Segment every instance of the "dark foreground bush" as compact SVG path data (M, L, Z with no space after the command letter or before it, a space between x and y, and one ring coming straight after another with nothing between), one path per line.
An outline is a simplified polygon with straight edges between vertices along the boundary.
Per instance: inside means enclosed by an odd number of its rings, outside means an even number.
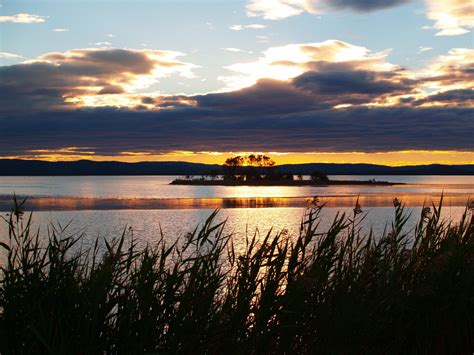
M49 234L49 239L45 244L31 228L31 219L23 216L19 203L7 220L10 235L1 237L3 256L0 286L0 353L5 354L128 354L149 353L172 354L263 354L267 353L284 354L377 354L434 353L471 354L474 348L474 232L469 209L457 224L441 221L440 215L441 206L423 210L419 225L408 235L403 232L407 219L403 205L395 201L395 217L392 225L383 236L361 235L359 226L363 215L357 205L352 216L337 215L328 231L319 231L321 206L308 211L299 236L290 237L283 233L269 233L264 237L248 238L245 251L236 253L231 236L224 234L224 223L213 224L214 212L202 227L169 246L162 236L157 246L140 248L124 234L114 243L79 251L78 239L64 238L53 228Z

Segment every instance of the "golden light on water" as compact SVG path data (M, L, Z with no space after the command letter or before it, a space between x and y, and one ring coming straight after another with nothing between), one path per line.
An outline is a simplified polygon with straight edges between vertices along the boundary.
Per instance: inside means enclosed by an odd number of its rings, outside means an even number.
M192 209L239 208L263 208L280 207L307 208L312 207L313 198L309 197L246 197L216 198L97 198L75 197L41 197L33 196L28 199L28 208L37 211L65 211L88 210L127 210ZM365 207L393 207L393 195L389 193L384 194L377 194L334 196L318 197L318 203L323 204L327 207L350 208L355 206L356 202ZM438 204L441 198L441 194L409 193L398 193L398 198L409 207L420 207L425 205ZM465 207L470 200L469 195L462 193L443 194L443 203L447 206L456 206ZM0 198L0 211L8 211L11 206L11 198Z

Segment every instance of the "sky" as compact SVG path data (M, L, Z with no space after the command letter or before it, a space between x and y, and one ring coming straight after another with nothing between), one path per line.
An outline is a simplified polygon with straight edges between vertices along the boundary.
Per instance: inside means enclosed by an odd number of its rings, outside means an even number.
M56 160L183 161L218 163L235 154L258 153L270 154L278 163L300 163L317 162L407 165L438 163L449 164L474 164L474 51L473 47L474 3L470 0L231 0L186 1L138 0L131 1L27 0L2 0L0 10L0 158Z

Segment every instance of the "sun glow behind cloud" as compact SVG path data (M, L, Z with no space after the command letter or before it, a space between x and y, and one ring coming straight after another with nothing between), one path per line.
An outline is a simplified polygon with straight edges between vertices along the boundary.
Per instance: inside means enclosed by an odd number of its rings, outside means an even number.
M360 46L355 46L345 42L336 40L328 40L320 43L292 44L279 47L272 47L264 51L259 59L253 62L238 63L225 67L236 75L222 76L219 79L226 83L227 90L235 90L250 86L254 84L260 79L288 80L296 77L308 71L317 69L313 66L318 62L341 63L345 62L352 67L359 69L369 68L373 70L383 70L387 71L396 68L392 64L385 62L385 58L388 52L371 53L368 49Z
M470 32L470 28L474 27L474 2L471 0L427 0L428 13L427 14L430 19L435 21L434 28L439 31L435 34L438 36L450 36L461 35Z
M279 165L286 164L323 163L348 163L352 164L363 163L397 166L433 164L474 164L474 152L414 150L370 153L356 152L309 152L305 153L285 152L207 152L175 151L159 154L151 152L122 152L117 155L104 155L96 154L92 148L67 147L53 150L33 150L19 156L5 156L0 158L12 159L16 158L32 160L61 161L71 161L83 159L98 161L140 162L145 161L181 161L211 164L222 164L226 159L237 155L260 154L269 155Z

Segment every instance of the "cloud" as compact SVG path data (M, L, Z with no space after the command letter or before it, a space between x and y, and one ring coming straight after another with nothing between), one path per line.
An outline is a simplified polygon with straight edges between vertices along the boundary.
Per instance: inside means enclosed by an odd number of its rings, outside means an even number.
M361 12L365 12L383 9L389 8L401 5L409 2L412 0L325 0L321 1L327 6L333 9L349 9Z
M38 15L25 13L20 13L15 15L9 16L0 16L0 22L17 23L28 24L45 22L46 17Z
M226 47L228 48L221 48L224 50L231 52L245 52L245 51L240 49L231 47Z
M418 47L419 51L418 53L419 53L430 51L434 49L432 47L424 46L420 46Z
M315 14L326 12L344 10L352 10L358 12L367 12L385 9L402 5L410 2L413 0L249 0L246 6L246 12L248 17L262 17L268 20L279 20L304 13ZM471 0L425 0L427 8L427 17L435 22L433 26L423 26L423 29L438 29L437 36L453 36L468 33L474 25L474 2Z
M353 69L392 70L396 67L384 61L388 52L371 53L367 48L353 45L342 41L332 40L328 40L320 43L294 44L278 47L272 47L264 51L262 55L257 61L242 63L236 63L225 68L235 73L234 75L222 76L219 79L226 83L227 90L233 90L254 85L259 79L266 78L281 80L288 80L300 75L309 70L315 71L324 70L327 63L343 63Z
M473 88L474 58L473 49L453 49L447 55L439 57L423 71L411 71L386 62L387 51L373 52L366 48L335 40L318 43L296 44L269 48L255 61L233 64L227 68L234 73L220 78L226 85L222 94L185 96L145 95L140 93L163 77L174 75L192 78L195 65L177 60L181 53L166 51L117 49L110 48L73 50L62 53L49 53L31 61L0 68L2 79L1 112L20 112L27 109L45 110L83 107L112 106L155 110L194 106L207 106L206 102L221 100L229 107L236 105L236 101L245 103L246 110L263 110L259 102L266 102L268 107L281 112L296 112L302 110L341 108L352 106L394 107L398 105L406 106L459 105L454 96L448 101L442 92ZM223 50L238 52L243 50L230 47ZM154 97L152 102L143 101L143 97ZM470 101L466 100L461 106L470 106ZM221 96L226 92L234 95Z
M427 14L428 18L435 21L434 28L440 30L435 34L438 36L453 36L468 33L470 28L474 27L474 2L471 0L426 0L428 9Z
M114 104L127 105L128 98L116 95L124 93L132 94L137 90L157 82L160 78L172 75L179 75L185 77L193 77L192 71L196 66L176 59L183 53L169 51L102 48L103 49L76 49L65 52L54 52L43 55L34 60L15 65L0 67L0 75L3 79L0 83L0 111L11 111L65 109L75 105L93 106Z
M378 106L416 105L471 106L471 101L460 102L453 96L451 100L441 100L443 92L474 88L474 50L461 48L453 49L446 55L435 58L424 70L409 70L390 63L386 59L388 51L372 52L366 48L335 40L329 40L321 43L294 44L278 47L272 47L264 51L256 61L236 63L227 67L233 74L219 77L226 84L225 91L229 92L258 85L263 80L273 79L282 81L299 89L301 95L307 96L308 92L319 101L319 107L331 107L338 108L350 105Z
M112 43L107 41L102 41L100 42L91 43L89 44L101 47L108 47L112 45Z
M298 15L306 11L311 13L315 13L317 12L312 0L250 0L246 6L246 12L249 17L262 17L268 20L278 20L293 16Z
M6 59L10 59L23 58L21 57L23 56L12 53L6 52L0 52L0 58Z
M403 73L393 72L380 72L365 70L352 70L344 68L341 70L337 70L318 72L307 72L296 78L292 81L294 86L303 90L307 90L317 97L320 103L325 103L332 107L346 105L371 104L375 102L383 103L391 97L395 95L406 95L415 91L417 82L411 79L404 77Z
M235 31L238 31L246 29L263 29L267 27L265 25L257 24L252 24L248 25L233 25L228 28Z
M68 32L69 30L70 29L62 28L57 28L52 30L54 31L52 32Z
M389 8L401 5L409 2L412 0L250 0L246 6L247 15L251 17L262 17L268 20L278 20L301 14L305 12L312 14L317 14L322 12L347 9L359 12L366 12Z
M249 51L237 48L231 47L225 47L227 48L223 48L221 49L229 52L240 53L248 53L250 54L254 52L250 51Z
M66 115L62 112L48 112L32 114L20 117L0 116L0 122L3 134L0 149L4 155L15 155L38 149L58 149L72 146L86 148L100 155L117 155L121 152L139 152L162 153L179 150L196 151L226 151L325 152L329 151L338 152L374 152L400 150L474 150L474 144L471 133L474 128L472 118L473 110L460 108L416 108L410 107L388 108L350 108L342 110L313 110L280 113L272 112L251 114L251 111L242 111L239 105L224 109L216 103L205 106L154 111L143 111L107 108L70 111Z
M413 71L388 63L386 59L387 52L372 52L366 48L335 40L318 43L298 44L268 48L257 61L238 64L232 69L240 79L247 78L247 85L225 92L194 95L178 95L142 94L138 90L166 75L189 75L195 66L178 60L179 53L166 51L110 49L78 49L61 53L49 53L34 60L1 68L0 98L2 137L0 149L3 155L20 155L38 149L57 151L71 146L102 155L117 155L123 152L146 152L156 154L179 150L194 151L247 151L304 152L351 151L370 152L404 150L474 150L472 137L474 108L473 92L474 74L474 50L457 48L433 60L423 71Z
M450 90L454 90L470 88L474 88L474 49L460 48L456 48L449 51L447 55L437 57L427 68L420 73L420 79L423 81L423 85L431 92L440 92Z
M442 91L438 93L428 95L420 99L412 101L414 106L423 105L447 105L452 106L457 103L459 106L474 107L474 88L467 88L463 89L459 89L449 90Z

